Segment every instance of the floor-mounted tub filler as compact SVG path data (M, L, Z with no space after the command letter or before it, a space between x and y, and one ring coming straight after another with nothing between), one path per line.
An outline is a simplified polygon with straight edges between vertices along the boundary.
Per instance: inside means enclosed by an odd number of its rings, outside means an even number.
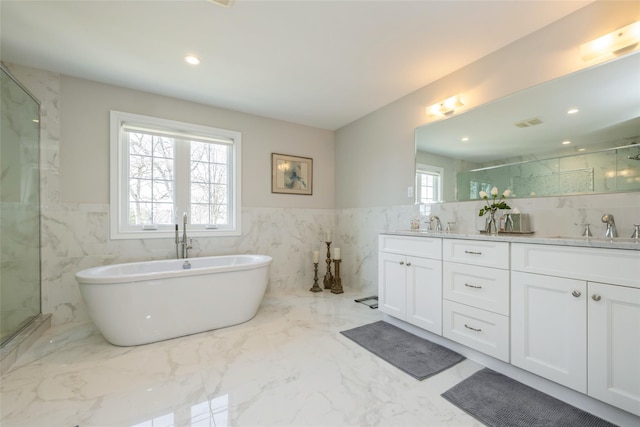
M266 290L272 257L263 255L232 255L222 256L140 262L96 267L78 272L76 277L90 316L102 334L110 343L120 346L130 346L150 343L234 325L248 321L255 316Z

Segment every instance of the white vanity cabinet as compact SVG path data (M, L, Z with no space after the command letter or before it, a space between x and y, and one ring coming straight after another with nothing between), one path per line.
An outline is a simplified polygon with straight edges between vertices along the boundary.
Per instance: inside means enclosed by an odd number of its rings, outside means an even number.
M440 238L412 237L389 235L379 235L379 310L385 313L442 336L442 250Z
M583 393L587 391L586 375L587 349L586 305L587 291L586 281L533 274L514 271L511 276L511 294L512 302L511 325L511 364Z
M509 359L509 243L481 240L443 239L443 336L508 363Z
M616 286L593 282L588 282L588 327L588 378L587 389L590 396L640 416L640 289L628 287Z
M640 251L537 245L513 243L511 250L512 269L511 282L511 363L522 368L640 416Z

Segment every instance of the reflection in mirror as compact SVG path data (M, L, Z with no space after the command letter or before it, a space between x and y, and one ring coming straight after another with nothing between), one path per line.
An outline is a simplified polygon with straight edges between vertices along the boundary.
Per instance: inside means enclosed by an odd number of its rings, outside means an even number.
M494 186L511 189L512 197L531 197L637 191L640 190L640 144L577 155L530 161L459 172L457 176L458 200L479 200L479 190L488 192Z
M531 197L640 191L640 160L635 160L640 154L640 80L637 75L640 68L640 53L634 53L601 65L580 71L523 91L450 118L416 128L416 164L441 168L442 201L460 201L478 199L477 192L492 187L509 188L516 197Z

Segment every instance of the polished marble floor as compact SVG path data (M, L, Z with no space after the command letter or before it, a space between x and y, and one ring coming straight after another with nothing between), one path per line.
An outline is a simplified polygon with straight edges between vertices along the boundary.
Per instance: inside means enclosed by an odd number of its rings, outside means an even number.
M91 323L72 324L52 329L1 378L1 426L81 426L143 426L147 427L186 426L481 426L478 422L440 397L441 393L481 368L480 364L467 360L425 381L418 381L371 354L343 336L338 332L382 319L381 312L353 302L360 295L301 292L297 295L272 295L266 297L256 317L247 323L219 330L137 347L116 347L107 343Z

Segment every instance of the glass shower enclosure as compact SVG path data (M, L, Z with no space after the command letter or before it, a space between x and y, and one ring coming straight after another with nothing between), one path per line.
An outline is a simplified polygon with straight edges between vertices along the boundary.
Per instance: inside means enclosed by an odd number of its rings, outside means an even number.
M40 109L39 103L2 65L1 70L0 198L0 346L3 345L41 313L40 247L40 171L39 167Z

